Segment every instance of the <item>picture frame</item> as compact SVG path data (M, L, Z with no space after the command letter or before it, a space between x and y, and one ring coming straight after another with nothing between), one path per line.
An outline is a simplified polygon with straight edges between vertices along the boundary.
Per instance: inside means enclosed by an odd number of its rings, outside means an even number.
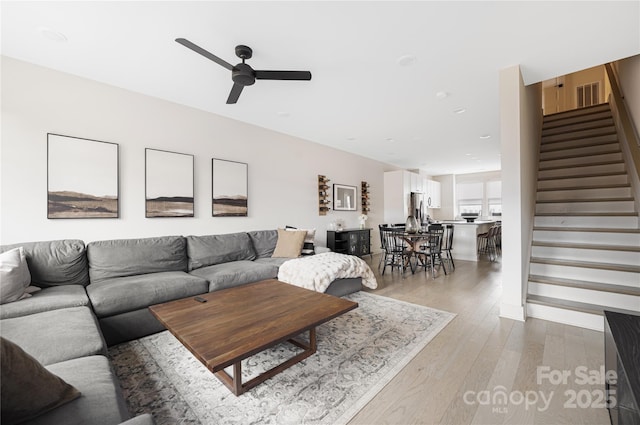
M357 209L356 200L357 190L356 186L345 185L341 184L333 184L333 209L337 211L356 211Z
M164 217L194 217L194 155L162 150L145 148L145 217L149 218Z
M234 161L212 158L212 217L248 217L248 164Z
M47 219L119 218L119 144L51 133L47 133Z

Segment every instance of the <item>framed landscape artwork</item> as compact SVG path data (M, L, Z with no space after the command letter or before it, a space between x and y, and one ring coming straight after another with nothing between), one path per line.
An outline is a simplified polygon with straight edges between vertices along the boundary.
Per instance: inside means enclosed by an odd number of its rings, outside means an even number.
M145 153L145 214L146 218L159 217L194 217L194 155L152 149L146 148Z
M246 217L248 214L248 185L247 181L248 171L248 166L246 163L217 159L212 159L212 215L215 217L232 216Z
M333 184L333 191L334 199L333 204L334 210L341 211L356 211L356 187L347 185L337 184Z
M112 143L48 133L47 138L47 217L51 219L65 218L119 218L119 183L118 179L119 169L119 144Z

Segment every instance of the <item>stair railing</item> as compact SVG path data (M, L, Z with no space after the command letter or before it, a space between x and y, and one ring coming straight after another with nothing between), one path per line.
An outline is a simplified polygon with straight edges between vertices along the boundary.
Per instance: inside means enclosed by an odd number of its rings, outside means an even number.
M604 64L611 87L611 93L609 101L624 157L628 167L634 169L628 172L635 195L636 210L640 212L640 142L632 120L631 120L629 112L624 101L624 97L619 84L617 75L611 63Z

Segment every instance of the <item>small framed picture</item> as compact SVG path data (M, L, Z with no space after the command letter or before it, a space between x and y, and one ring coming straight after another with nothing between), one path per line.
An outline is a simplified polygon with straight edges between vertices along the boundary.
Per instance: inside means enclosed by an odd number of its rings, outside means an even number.
M333 184L333 197L334 195L333 206L334 210L339 211L356 211L356 186L352 186L339 184Z

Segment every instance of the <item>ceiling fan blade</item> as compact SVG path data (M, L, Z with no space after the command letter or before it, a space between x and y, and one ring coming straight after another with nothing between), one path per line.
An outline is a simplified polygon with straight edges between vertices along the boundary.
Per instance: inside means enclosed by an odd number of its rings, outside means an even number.
M229 104L235 104L237 101L244 87L244 86L240 84L234 83L226 103Z
M204 49L186 39L182 38L178 38L174 40L182 45L211 60L224 67L229 70L233 70L234 66Z
M311 72L307 71L275 71L255 70L255 78L263 80L311 80Z

